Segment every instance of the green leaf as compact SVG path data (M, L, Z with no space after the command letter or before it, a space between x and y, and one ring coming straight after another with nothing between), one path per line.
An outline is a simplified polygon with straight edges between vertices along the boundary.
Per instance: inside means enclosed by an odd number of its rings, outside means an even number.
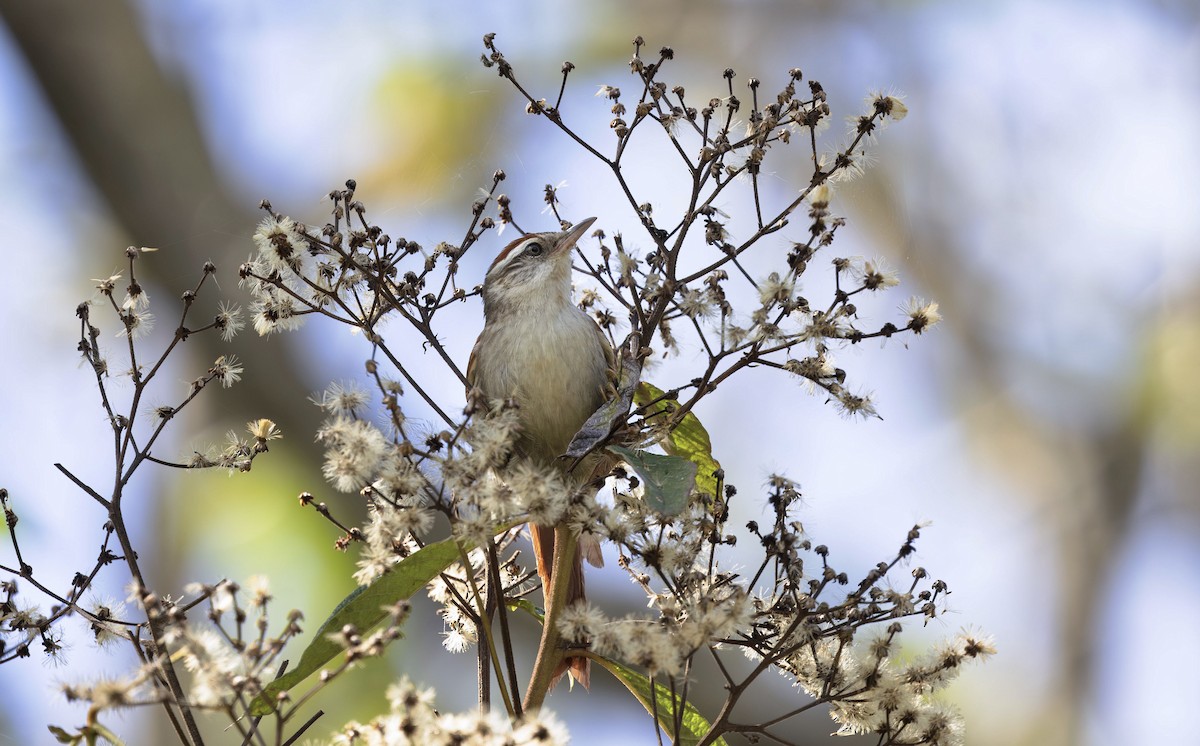
M257 717L273 713L275 696L280 692L289 690L344 651L342 646L329 639L327 635L339 631L346 625L352 625L363 635L381 622L388 614L386 609L401 600L409 598L460 557L456 539L448 539L426 546L399 562L388 572L366 586L359 586L343 600L321 626L304 652L297 666L270 684L251 704L251 713Z
M662 455L611 445L608 450L620 456L643 482L646 502L653 509L665 515L677 515L686 507L690 493L696 485L697 465L693 462L680 456Z
M717 475L721 467L713 457L711 439L706 429L695 415L689 411L675 427L661 445L668 454L684 457L697 465L696 487L699 492L720 498L719 491L720 487ZM665 418L678 409L677 402L662 398L664 392L648 382L642 381L635 392L635 402L642 407L646 407L646 416L658 415Z
M693 746L701 741L711 728L710 724L689 702L682 702L682 715L679 734L675 733L675 715L682 701L667 688L651 681L648 677L618 662L593 653L590 658L608 671L632 693L652 716L656 716L660 725L678 746ZM713 740L714 746L728 746L723 737Z
M507 606L509 610L514 611L521 610L526 612L540 623L544 623L544 614L542 610L537 607L527 599L521 598L519 599L507 599Z

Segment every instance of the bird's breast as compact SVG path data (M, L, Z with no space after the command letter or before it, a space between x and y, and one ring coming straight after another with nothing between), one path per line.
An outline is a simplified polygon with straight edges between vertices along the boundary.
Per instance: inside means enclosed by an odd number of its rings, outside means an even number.
M519 403L522 432L519 447L529 457L548 463L564 452L575 433L603 402L608 363L603 340L592 320L572 306L568 312L544 315L532 323L530 319L488 325L484 330L482 344L488 351L476 362L480 366L478 384L489 399L513 398Z

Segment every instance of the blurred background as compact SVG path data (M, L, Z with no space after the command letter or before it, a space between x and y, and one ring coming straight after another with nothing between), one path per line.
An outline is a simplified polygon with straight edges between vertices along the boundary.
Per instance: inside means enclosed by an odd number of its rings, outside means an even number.
M791 66L824 83L837 120L858 113L869 90L903 92L911 115L881 135L872 171L835 192L834 210L850 219L830 254L886 257L906 283L867 314L882 324L911 293L937 299L946 320L929 335L842 350L837 362L876 396L882 421L849 421L784 377L756 373L724 388L699 412L741 500L733 525L767 515L756 499L768 474L782 471L802 484L805 528L851 576L894 553L912 523L928 521L915 562L950 584L950 612L907 638L913 652L964 627L992 634L1001 654L964 674L948 697L966 713L969 744L1195 744L1200 603L1200 126L1200 6L1187 1L967 2L938 1L442 3L0 0L0 214L9 279L0 295L0 484L12 493L27 562L61 587L94 560L104 516L52 468L57 460L99 487L109 482L105 426L88 373L78 367L76 305L119 266L126 244L160 248L141 265L162 331L174 328L172 303L212 258L223 293L239 298L235 268L248 255L260 198L306 223L326 220L325 194L350 178L384 230L428 246L461 239L471 202L498 167L525 230L551 227L541 208L542 185L560 182L564 214L638 237L636 217L600 172L477 59L489 30L532 92L553 98L563 59L577 63L567 116L607 147L607 103L591 96L601 83L633 88L627 65L633 36L677 50L665 79L684 83L693 102L723 94L725 66L778 90ZM246 332L231 346L248 368L242 385L207 395L164 449L184 454L257 416L274 419L286 434L248 475L144 473L136 486L137 536L157 587L179 591L187 580L272 576L278 624L289 607L305 609L310 631L351 587L352 559L332 549L333 533L294 499L304 489L351 513L357 500L325 489L311 435L319 414L304 398L331 380L354 380L367 353L360 339L312 324L303 334L261 340ZM327 696L314 736L384 709L382 687L400 671L437 689L443 712L472 706L473 655L449 656L428 643L442 628L429 604L418 604L405 641ZM67 639L69 668L29 659L0 669L0 743L47 743L46 724L79 725L86 714L57 691L61 682L122 673L133 664L122 655L97 655L81 627ZM588 693L557 690L549 702L582 744L653 739L644 714L607 680ZM169 403L220 352L215 341L197 338L163 375L160 402ZM593 595L617 614L645 604L614 567L589 575ZM474 304L445 340L463 364L483 319ZM489 237L464 262L463 278L475 283L507 237ZM114 722L131 744L160 742L142 712ZM836 728L822 713L796 724L794 739L815 741ZM782 711L797 695L783 683L761 695L763 711ZM795 193L805 174L776 172L775 196ZM120 580L107 579L95 595L123 598ZM661 156L647 149L641 169L649 180ZM442 400L461 401L456 384L446 382Z

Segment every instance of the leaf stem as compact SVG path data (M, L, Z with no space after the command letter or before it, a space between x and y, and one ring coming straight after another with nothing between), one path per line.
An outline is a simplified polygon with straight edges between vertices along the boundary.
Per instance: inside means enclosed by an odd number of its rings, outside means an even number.
M460 560L463 565L466 578L474 598L480 621L488 647L493 666L497 674L497 680L506 709L511 717L515 712L504 678L499 674L502 670L496 651L495 641L486 607L478 588L468 554L460 541L455 541L459 554Z

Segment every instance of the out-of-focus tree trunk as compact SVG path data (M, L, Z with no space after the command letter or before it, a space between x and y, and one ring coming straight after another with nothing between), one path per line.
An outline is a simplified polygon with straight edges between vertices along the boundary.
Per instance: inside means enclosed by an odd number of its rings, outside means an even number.
M146 43L135 10L120 0L77 2L70 0L0 0L0 15L21 50L85 172L131 244L161 248L161 252L139 266L143 275L176 293L198 280L203 262L212 258L228 291L237 265L250 253L249 236L257 219L250 206L236 206L218 177L185 86L165 76ZM317 416L302 404L307 392L292 372L297 368L278 359L289 351L285 342L254 340L259 343L237 345L234 350L247 366L246 382L228 393L239 398L231 410L274 419L284 426L311 432ZM215 334L191 338L187 346L205 362L221 354ZM119 246L90 246L86 249L119 255ZM157 308L160 319L174 316L164 306Z
M1119 401L1122 392L1113 392L1110 421L1089 430L1071 430L1039 418L1009 396L1003 379L1004 359L1013 354L987 335L989 316L1003 306L982 277L974 276L961 254L949 245L951 230L935 215L912 215L908 224L925 227L913 234L903 228L902 209L886 185L886 175L881 168L865 177L855 218L871 229L875 240L897 259L919 267L921 280L943 308L952 309L941 328L954 335L962 367L952 384L959 401L982 403L965 416L982 451L987 451L1000 469L1022 462L1027 467L1009 475L1039 508L1059 551L1050 566L1058 568L1059 605L1035 614L1053 619L1058 639L1058 659L1053 666L1055 694L1040 713L1031 713L1024 734L1013 728L1004 735L1008 740L1025 736L1027 743L1068 746L1085 742L1084 718L1097 674L1093 647L1097 641L1105 588L1112 578L1113 561L1126 535L1144 468L1147 434L1130 402ZM945 183L952 183L953 175L942 173Z
M200 278L202 263L211 259L218 267L217 278L225 292L236 291L236 267L251 251L250 236L257 219L251 206L235 206L216 172L187 91L180 81L168 79L151 54L134 8L118 0L0 0L0 16L18 45L81 166L129 244L161 249L139 265L139 275L177 296ZM250 339L227 346L214 333L192 336L184 347L192 357L187 369L202 371L218 356L232 350L245 364L247 375L242 383L222 395L222 404L244 421L269 416L287 433L312 433L317 423L316 408L303 405L308 392L295 373L302 367L286 361L298 347L283 339ZM160 560L154 572L169 587L176 587L183 558L154 546L143 547ZM163 324L174 324L178 312L169 297L158 297L154 309ZM107 255L104 265L119 263L122 246L86 246L79 250ZM145 743L173 740L169 731L139 734ZM170 536L172 532L148 531L144 542ZM204 325L205 319L193 317L193 325ZM165 728L165 720L158 718L156 728ZM235 426L239 422L221 421L222 426ZM301 435L296 444L311 440Z

